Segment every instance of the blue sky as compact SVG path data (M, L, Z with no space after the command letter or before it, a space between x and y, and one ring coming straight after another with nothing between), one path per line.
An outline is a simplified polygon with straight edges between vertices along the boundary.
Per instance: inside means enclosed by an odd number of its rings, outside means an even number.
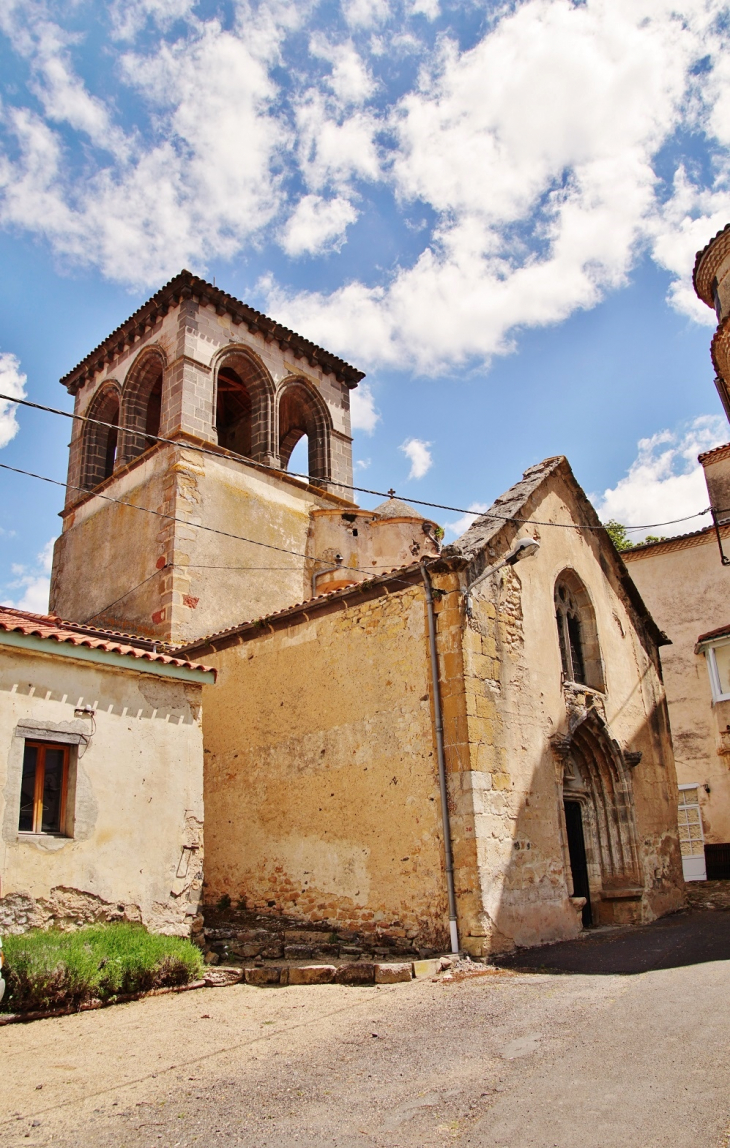
M730 437L714 388L709 346L715 318L691 291L693 253L730 219L730 61L727 4L714 0L529 0L510 3L458 0L201 1L189 0L4 0L0 16L0 389L71 409L58 379L165 281L186 265L367 371L355 408L357 478L363 485L462 507L486 505L536 460L563 452L604 516L636 524L683 516L707 506L696 453ZM0 599L43 609L49 542L59 530L60 489L0 471ZM0 407L0 461L63 479L69 424L54 416ZM468 522L447 511L439 516L451 536Z

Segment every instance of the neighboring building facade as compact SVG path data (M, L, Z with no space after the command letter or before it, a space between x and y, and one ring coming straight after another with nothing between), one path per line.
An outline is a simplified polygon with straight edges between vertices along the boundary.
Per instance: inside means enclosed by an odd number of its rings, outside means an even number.
M725 667L730 645L730 442L699 456L704 471L714 525L692 533L637 547L622 554L630 572L657 623L667 632L672 642L662 655L680 792L679 818L685 878L689 880L730 877L730 684ZM717 312L718 326L711 345L718 393L730 420L730 224L697 255L693 279L698 296Z
M0 606L0 932L22 931L31 926L55 924L65 926L115 919L140 921L154 931L186 936L200 926L203 850L203 759L201 703L202 685L214 682L215 672L157 651L135 639L62 623L58 619Z
M503 498L442 556L328 594L192 644L184 652L218 667L218 684L205 700L206 899L243 898L249 906L357 930L405 937L425 946L448 946L448 910L424 564L436 598L437 649L460 943L478 955L577 935L584 923L646 921L683 905L683 887L676 822L676 780L656 643L662 639L564 458L533 467ZM517 537L540 539L537 556L482 580L466 605L465 589L486 568L508 555ZM544 521L588 530L545 528Z
M724 668L723 653L729 640L721 628L717 636L707 636L729 612L730 571L722 564L714 527L637 548L622 553L632 577L655 618L670 637L672 644L661 651L680 794L680 824L683 829L684 872L687 880L730 876L730 815L730 702L724 696L723 688L713 684L710 660L719 654L718 665ZM722 527L722 543L730 553L730 528Z

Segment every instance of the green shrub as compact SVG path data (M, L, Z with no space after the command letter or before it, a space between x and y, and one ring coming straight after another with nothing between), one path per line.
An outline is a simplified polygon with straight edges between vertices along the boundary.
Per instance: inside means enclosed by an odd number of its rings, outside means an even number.
M64 1007L76 1007L95 999L110 1000L118 996L147 991L160 987L185 984L202 976L203 962L200 950L185 939L148 933L145 927L123 923L87 927L73 932L54 930L33 930L19 936L4 936L6 993L0 1009L11 1012L43 1011Z

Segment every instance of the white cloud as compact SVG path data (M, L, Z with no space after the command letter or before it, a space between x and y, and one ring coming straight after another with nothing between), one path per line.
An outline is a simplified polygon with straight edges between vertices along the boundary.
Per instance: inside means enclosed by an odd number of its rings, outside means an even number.
M466 513L456 520L445 524L445 531L456 537L464 533L473 523L480 514L485 512L488 508L489 504L477 501L470 504L469 509L470 513Z
M355 470L364 470L368 469L371 465L372 460L370 458L364 459L356 460L355 465Z
M322 93L311 90L296 108L298 162L309 189L317 191L328 185L343 189L355 178L376 182L380 176L380 163L375 137L378 126L377 118L368 110L359 109L343 116L339 108L333 109Z
M133 40L150 19L160 29L164 31L176 21L188 17L198 0L114 0L110 9L113 35L122 40Z
M368 434L372 434L381 416L375 407L371 387L366 383L360 383L358 387L351 392L351 421L352 429L363 431Z
M410 0L408 8L409 12L413 15L421 14L431 21L435 20L440 15L440 5L439 0Z
M351 27L361 29L369 29L386 21L390 14L390 7L389 0L343 0L343 13L347 22Z
M94 263L110 278L136 284L159 283L185 265L202 265L211 255L231 256L272 220L280 205L279 178L275 170L289 130L270 108L277 89L269 74L292 14L284 12L284 25L271 27L271 11L251 15L245 37L223 30L216 21L196 24L188 37L173 44L161 41L146 55L127 53L120 62L123 78L146 104L157 128L148 139L125 137L105 119L93 120L96 102L83 104L80 82L73 79L64 56L66 104L56 95L47 120L63 117L70 126L114 145L114 159L107 165L100 164L79 182L66 167L66 149L60 135L32 109L9 106L0 110L7 132L16 140L17 156L0 155L0 222L45 236L57 253L82 263Z
M281 245L288 255L295 256L320 254L326 251L338 250L344 241L347 227L357 220L357 211L349 201L341 196L328 201L318 195L310 194L301 199L283 229Z
M0 352L0 393L23 399L26 394L25 387L26 375L21 372L19 359L13 354ZM0 400L0 448L4 447L13 439L19 428L17 420L17 406L4 400Z
M410 16L438 17L438 0L342 0L347 32L331 20L324 34L317 0L233 0L220 18L203 18L193 0L114 0L110 8L113 34L128 39L129 47L110 40L101 84L98 63L84 71L76 62L99 45L62 26L77 5L45 0L3 0L0 27L27 68L34 102L8 90L0 107L0 224L45 238L58 257L95 266L108 278L138 286L157 284L186 264L203 271L208 260L234 257L278 233L290 255L327 252L345 240L346 217L374 186L387 229L407 228L414 211L430 220L419 250L388 267L358 266L335 291L294 291L273 285L266 304L284 320L350 359L432 372L511 351L518 329L559 322L625 282L637 257L646 251L672 275L671 302L705 323L713 317L695 298L688 280L694 253L730 215L730 43L725 0L537 0L492 5L480 40L465 51L445 32L432 50ZM405 92L393 76L405 50L422 52L422 72ZM710 154L708 164L675 159L689 135ZM659 178L658 155L666 167L668 142L675 149L669 187ZM304 184L305 195L295 207L286 189ZM413 252L413 233L401 250Z
M16 600L5 603L16 608L35 613L46 614L48 609L53 552L55 538L51 538L37 556L36 565L30 569L20 565L15 565L11 568L16 577L9 585L9 589L22 590L22 594Z
M349 104L360 105L372 96L375 86L372 76L366 64L351 41L340 44L333 44L319 33L310 38L310 51L313 56L328 60L332 65L331 75L324 80L326 84L343 107Z
M399 141L391 162L394 187L402 202L426 202L437 215L430 241L412 265L401 267L372 285L355 280L333 293L273 291L268 306L278 308L292 326L304 327L326 345L362 362L415 367L430 373L473 356L482 359L511 350L515 329L559 322L576 309L593 306L606 291L623 284L642 245L653 241L657 259L677 270L670 251L676 234L689 227L679 200L660 208L654 158L679 125L690 120L689 97L695 90L692 68L702 56L722 60L724 44L712 21L722 7L719 0L593 0L578 5L564 0L527 0L495 23L476 46L465 53L446 40L440 56L421 75L420 85L401 99L390 121ZM718 187L715 213L730 212L730 194ZM687 252L682 252L682 271L686 273Z
M612 488L591 497L603 522L614 520L628 526L668 523L704 510L708 507L708 495L702 467L697 461L697 455L728 440L727 421L723 416L701 416L674 431L664 430L639 441L637 456L625 476ZM649 530L632 531L630 537L636 542L649 533L671 536L702 528L710 523L709 515Z
M408 479L420 479L432 468L433 461L430 449L432 443L415 438L408 438L398 447L406 456L411 464Z

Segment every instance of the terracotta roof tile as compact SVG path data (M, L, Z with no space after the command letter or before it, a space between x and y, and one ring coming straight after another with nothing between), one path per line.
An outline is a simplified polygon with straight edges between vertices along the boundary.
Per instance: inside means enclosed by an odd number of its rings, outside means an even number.
M16 632L29 636L34 636L76 646L80 646L185 669L198 670L202 673L215 672L211 667L176 657L172 654L159 651L156 647L159 643L125 634L118 635L114 632L65 621L54 615L41 615L6 606L0 606L0 630L7 632Z
M369 588L375 583L385 582L401 573L413 573L421 567L419 562L396 567L391 570L374 574L363 581L356 582L344 587L319 593L303 602L292 605L259 617L242 622L235 625L194 640L181 648L185 651L193 650L235 635L248 628L262 626L272 621L302 613L328 600L343 599Z
M290 348L295 355L299 355L345 382L348 387L355 388L365 374L338 357L185 269L180 273L167 283L60 380L70 393L74 394L84 381L103 369L108 356L113 360L152 323L183 299L196 296L221 308L248 325L250 330L261 330L283 348Z
M730 452L730 443L725 443L698 455L698 461L702 463L713 458L715 456L720 456L724 453Z
M697 639L697 643L699 644L710 639L730 636L730 623L726 624L726 625L700 635Z

